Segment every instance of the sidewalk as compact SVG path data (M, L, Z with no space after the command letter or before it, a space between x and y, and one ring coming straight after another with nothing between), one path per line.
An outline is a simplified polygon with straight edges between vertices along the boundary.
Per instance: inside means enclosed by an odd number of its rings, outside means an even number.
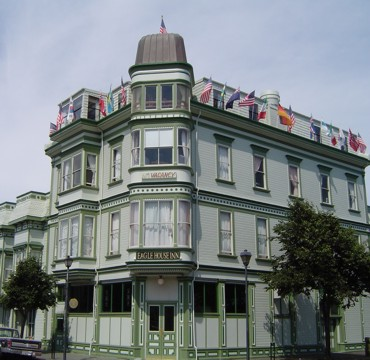
M122 360L126 358L120 356L116 356L109 354L98 354L92 353L90 356L88 352L69 352L66 356L66 360ZM365 360L370 359L370 357L366 357L364 352L353 352L349 353L332 353L332 360ZM277 357L274 360L324 360L324 355L293 355L295 356ZM54 357L51 353L44 354L39 360L63 360L63 353L57 352ZM251 357L251 360L255 359L262 360L273 360L271 358L267 357L261 358L257 358Z

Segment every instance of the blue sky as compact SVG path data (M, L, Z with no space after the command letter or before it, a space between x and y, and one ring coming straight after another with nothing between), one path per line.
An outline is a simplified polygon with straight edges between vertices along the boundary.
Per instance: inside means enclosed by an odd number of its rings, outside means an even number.
M60 102L83 87L108 92L110 85L119 86L121 75L124 81L129 80L128 69L134 64L138 42L142 36L159 32L160 21L163 14L168 32L178 33L184 38L188 61L194 68L195 79L212 76L215 80L248 92L255 90L257 96L266 89L279 90L282 106L291 106L294 111L308 115L346 130L350 127L353 133L359 132L366 143L370 146L370 0L234 0L230 2L215 0L164 1L138 0L133 1L117 0L22 0L14 1L0 0L0 96L2 107L0 118L1 129L0 154L0 202L16 201L16 197L31 190L43 192L50 191L50 160L44 153L44 147L49 141L49 122L55 122ZM367 172L367 183L370 190L370 168Z

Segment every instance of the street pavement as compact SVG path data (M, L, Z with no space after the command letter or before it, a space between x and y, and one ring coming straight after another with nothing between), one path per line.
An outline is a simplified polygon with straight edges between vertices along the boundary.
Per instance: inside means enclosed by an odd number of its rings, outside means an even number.
M99 354L84 352L70 352L66 354L66 360L122 360L126 358L120 356L116 356L109 354ZM332 353L332 360L370 360L370 357L365 356L365 352L355 352L351 353ZM268 357L262 358L254 358L260 360L305 360L323 360L325 356L321 355L293 355L295 356L278 357L272 358ZM63 352L58 352L54 354L49 353L43 354L39 360L63 360Z

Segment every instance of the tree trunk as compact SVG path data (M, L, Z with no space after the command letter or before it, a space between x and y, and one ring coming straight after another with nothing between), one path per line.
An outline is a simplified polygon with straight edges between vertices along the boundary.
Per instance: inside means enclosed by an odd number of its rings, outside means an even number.
M331 352L330 331L330 304L325 294L322 301L323 307L322 306L323 312L324 328L325 334L325 358L327 359L331 359Z
M24 331L27 317L28 313L26 312L20 312L21 316L21 329L20 338L23 338L24 336Z

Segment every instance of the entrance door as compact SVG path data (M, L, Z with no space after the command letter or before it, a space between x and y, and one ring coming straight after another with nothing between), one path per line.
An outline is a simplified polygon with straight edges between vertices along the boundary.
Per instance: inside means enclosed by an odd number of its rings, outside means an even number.
M175 330L176 322L175 305L171 304L148 304L148 310L147 325L148 330L147 345L147 356L153 359L174 359L176 356L176 337Z

